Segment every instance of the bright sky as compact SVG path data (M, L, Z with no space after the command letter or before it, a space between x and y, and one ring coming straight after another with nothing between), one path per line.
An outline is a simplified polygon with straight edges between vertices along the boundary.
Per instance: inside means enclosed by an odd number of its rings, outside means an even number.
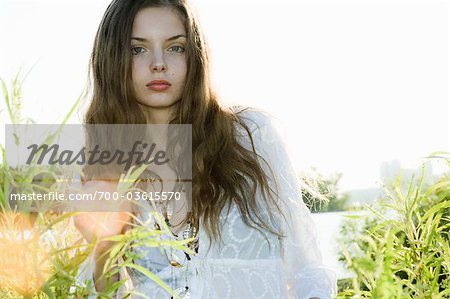
M449 1L276 1L265 1L193 1L212 51L213 79L219 93L227 103L238 103L261 107L277 116L284 125L295 164L299 171L314 166L326 174L338 171L344 174L341 184L343 190L375 186L379 179L380 163L398 158L404 167L417 166L420 158L438 150L450 150L449 56ZM58 123L84 88L89 56L97 27L109 1L0 1L0 77L9 81L21 65L27 70L35 65L24 85L23 114L34 119L39 123ZM70 121L76 123L81 121L81 112ZM0 115L0 121L5 122L5 112Z

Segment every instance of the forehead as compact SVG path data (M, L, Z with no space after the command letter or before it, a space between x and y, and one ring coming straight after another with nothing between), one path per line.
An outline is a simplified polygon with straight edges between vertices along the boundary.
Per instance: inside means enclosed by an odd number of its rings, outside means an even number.
M176 11L168 7L151 7L140 10L136 15L133 23L132 36L141 36L148 39L157 38L164 38L178 34L185 34L185 29L182 20Z

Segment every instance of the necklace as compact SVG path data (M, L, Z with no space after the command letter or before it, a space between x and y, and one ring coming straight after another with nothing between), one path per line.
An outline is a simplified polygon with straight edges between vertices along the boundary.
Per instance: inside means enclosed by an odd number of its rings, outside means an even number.
M199 242L196 226L192 224L193 220L192 213L189 213L189 219L187 223L187 227L181 232L181 236L183 240L194 238L194 240L186 244L187 247L196 253L198 253ZM171 287L180 299L189 299L190 295L188 279L189 267L191 257L187 252L183 251L185 257L185 261L186 269L184 273L185 282L185 286L174 289L175 286L173 284ZM171 276L174 277L173 272L174 268L179 268L183 266L179 257L173 252L173 248L169 247L168 249L164 249L165 254L168 261L171 266ZM170 222L170 218L172 215L171 211L166 207L162 209L162 214L165 222L169 228L173 227ZM155 218L155 226L154 224L156 230L161 230L161 229ZM171 232L174 237L178 239L178 235Z

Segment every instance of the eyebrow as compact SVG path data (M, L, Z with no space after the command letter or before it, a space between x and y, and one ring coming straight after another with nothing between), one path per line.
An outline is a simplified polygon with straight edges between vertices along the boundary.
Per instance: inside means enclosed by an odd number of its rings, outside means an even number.
M185 35L181 34L177 35L171 37L166 40L167 41L172 41L183 37L184 38L188 38ZM130 39L132 39L143 42L147 42L148 41L144 38L140 37L133 37Z

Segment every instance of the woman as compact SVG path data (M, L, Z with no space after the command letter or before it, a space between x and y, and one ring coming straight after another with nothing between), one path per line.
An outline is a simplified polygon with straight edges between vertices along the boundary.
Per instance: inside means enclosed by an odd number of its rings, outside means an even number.
M270 116L254 109L227 108L220 105L210 86L207 48L195 18L184 0L116 0L111 3L104 16L96 36L91 62L94 82L93 100L86 115L86 124L192 124L192 211L175 212L167 221L176 239L182 230L198 232L197 255L183 255L178 252L160 253L158 249L141 248L142 257L134 262L151 270L185 298L284 298L329 298L336 293L336 279L334 273L322 266L313 223L309 212L302 200L300 186L280 136ZM106 221L107 229L101 231L91 229L93 218L86 214L75 218L76 226L88 240L123 233L127 215L118 212L113 218ZM152 281L129 268L129 275L135 291L145 294L152 298L170 298L169 294ZM100 256L112 245L105 242L96 249L95 285L98 291L104 289L107 281L100 279L104 261ZM102 182L87 187L115 191L114 184ZM172 256L177 256L177 266L170 262Z

